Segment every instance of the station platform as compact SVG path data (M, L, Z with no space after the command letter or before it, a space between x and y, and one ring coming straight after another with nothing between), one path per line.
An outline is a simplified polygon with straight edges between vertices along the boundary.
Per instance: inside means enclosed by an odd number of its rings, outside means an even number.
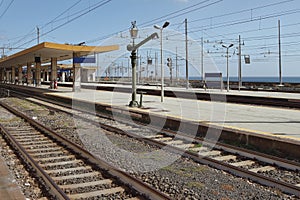
M269 90L271 91L260 90L262 91L240 90L229 90L229 92L228 93L226 89L221 90L219 89L212 89L194 88L190 88L188 89L180 87L164 87L165 92L166 91L185 92L189 93L194 92L192 93L213 94L234 95L243 96L256 97L273 98L290 99L299 100L300 103L300 93L276 92ZM116 88L127 89L131 90L131 85L130 83L123 85L125 84L116 84L104 83L100 84L90 83L82 83L83 88L84 87L90 87L90 88L98 86L98 88L111 88ZM159 85L137 85L137 89L139 90L155 89L160 90L161 86ZM59 82L59 85L63 87L72 87L72 83L68 82Z
M209 101L205 100L199 100L196 98L169 97L165 96L163 102L161 102L161 96L143 94L142 103L142 108L130 108L129 103L131 100L131 85L111 84L102 84L82 83L82 86L90 86L95 89L85 89L81 88L80 92L72 92L71 83L64 83L65 87L59 86L58 89L49 89L49 85L42 85L38 88L43 90L48 95L58 96L70 99L82 100L98 104L104 104L114 106L118 106L127 109L152 113L165 117L169 116L175 118L195 122L199 122L224 128L228 128L239 131L243 131L279 138L283 138L300 142L300 110L297 108L291 108L281 107L281 105L275 106L251 105L251 98L249 104L230 103L226 101L226 95L232 94L241 96L247 99L254 96L259 97L273 99L273 98L287 100L293 99L295 103L300 104L300 94L295 93L256 91L239 91L233 90L228 91L198 89L190 88L190 89L171 87L165 87L165 92L172 91L176 94L178 92L183 92L187 93L191 96L196 93L202 93L207 95L214 94L218 94L215 102L213 98ZM160 91L160 86L152 86L138 85L137 88L141 90L151 89ZM96 86L102 86L106 88L112 87L108 90L99 90ZM137 101L140 102L140 94L137 94ZM36 88L32 86L23 86Z
M49 91L48 95L54 95L96 103L107 104L115 106L120 106L124 108L140 110L165 116L169 116L186 120L205 123L209 125L214 125L244 131L251 132L274 137L285 138L300 141L300 110L281 107L276 107L230 103L221 101L205 101L194 99L168 97L164 97L164 102L160 102L162 97L144 94L142 101L142 108L131 108L128 106L131 99L131 93L119 92L121 87L130 89L132 85L119 85L111 84L115 89L111 91L85 89L81 89L80 92L72 92L72 88L64 87L60 87L54 92ZM183 91L189 93L199 92L208 94L212 93L228 95L227 94L241 95L246 97L254 96L272 98L293 99L300 102L300 94L295 94L275 92L241 91L211 90L197 89L174 88L166 87L164 91ZM158 86L138 86L139 89L155 88L160 89ZM140 95L137 93L137 101L140 102ZM44 85L40 87L46 89L49 87Z

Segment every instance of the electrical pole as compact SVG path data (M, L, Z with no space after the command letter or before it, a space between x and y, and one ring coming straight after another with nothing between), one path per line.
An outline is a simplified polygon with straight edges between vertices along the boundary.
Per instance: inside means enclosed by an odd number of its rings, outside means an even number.
M284 85L282 83L282 73L281 58L281 40L280 25L280 20L278 20L278 32L279 48L279 82L280 82L279 86L280 86Z
M139 63L138 67L139 65L138 72L139 72L138 77L138 83L140 84L142 81L142 57L140 54L139 59Z
M176 81L178 81L178 72L179 74L178 67L178 59L177 50L177 46L176 48L176 59L175 63L176 67Z
M40 38L40 31L38 26L36 27L37 29L37 44L41 43L39 42Z
M241 52L241 37L239 34L239 48L238 46L239 50L239 54L238 67L238 88L240 92L240 89L242 85L242 81L241 64L242 66L241 59L241 55L242 57Z
M157 84L157 72L158 60L158 56L156 51L155 54L155 80Z
M146 71L147 69L146 74L146 80L148 80L149 76L149 69L148 71L149 67L149 53L147 50L147 60Z
M204 77L205 79L204 74L204 60L203 62L204 54L204 46L203 48L204 44L203 45L204 41L203 43L203 37L201 37L201 68L202 82L204 82Z
M189 81L188 66L188 45L187 30L187 19L185 19L185 37L186 53L186 89L190 88L189 87Z

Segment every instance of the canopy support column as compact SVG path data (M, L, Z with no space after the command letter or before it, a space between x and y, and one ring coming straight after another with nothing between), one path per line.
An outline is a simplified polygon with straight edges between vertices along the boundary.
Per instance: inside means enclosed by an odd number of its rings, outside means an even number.
M50 81L54 81L53 82L57 80L57 58L51 58L51 74Z
M15 84L16 73L15 72L15 68L13 65L11 68L11 83L14 84Z
M34 86L38 87L41 86L41 62L40 57L36 57L35 64L36 62L35 68L36 66L35 75L35 83L36 85Z
M0 77L0 81L3 83L5 79L4 80L5 75L4 72L5 74L5 69L3 68L1 68Z
M31 67L31 63L27 63L27 85L33 84L32 83L32 74Z
M20 64L18 67L18 83L19 85L23 83L23 81L22 76L23 78L22 71L22 67Z
M74 58L79 57L79 55L74 52L73 51L73 92L77 92L80 91L81 87L81 67L80 63L76 63L74 60Z
M10 71L6 69L6 83L10 83L11 79L10 81Z

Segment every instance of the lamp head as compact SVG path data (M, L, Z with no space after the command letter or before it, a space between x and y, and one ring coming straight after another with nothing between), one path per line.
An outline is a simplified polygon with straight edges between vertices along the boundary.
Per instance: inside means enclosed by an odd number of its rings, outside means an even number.
M157 25L154 25L154 28L159 29L161 29L161 27Z
M132 39L133 39L137 38L138 30L136 25L136 21L132 22L131 21L132 25L130 31L130 35Z
M232 47L233 45L234 47L234 44L230 44L228 48Z
M162 27L162 28L166 28L170 23L171 22L166 21Z

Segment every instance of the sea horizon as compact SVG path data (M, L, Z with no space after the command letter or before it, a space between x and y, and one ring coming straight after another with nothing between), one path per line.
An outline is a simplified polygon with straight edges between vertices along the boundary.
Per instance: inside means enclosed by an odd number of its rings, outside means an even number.
M242 77L242 82L278 82L279 84L279 77L271 76L244 76L246 77ZM300 77L298 76L283 76L282 78L282 82L285 83L300 83ZM237 82L238 81L238 77L229 77L229 80L233 82ZM189 77L189 80L201 80L201 77L196 77L193 76ZM225 81L228 79L225 77L223 77L223 81Z

